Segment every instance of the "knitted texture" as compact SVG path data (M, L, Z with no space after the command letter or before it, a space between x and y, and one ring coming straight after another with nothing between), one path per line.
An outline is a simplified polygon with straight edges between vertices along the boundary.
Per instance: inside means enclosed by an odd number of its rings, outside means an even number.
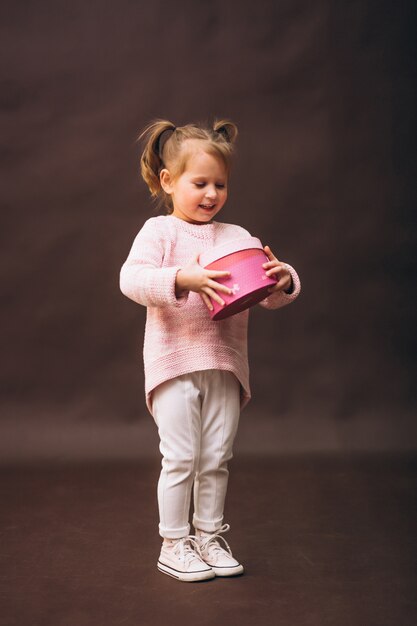
M187 265L199 254L213 247L234 239L249 237L249 233L243 227L213 221L206 224L191 224L172 215L149 218L137 235L120 273L120 288L123 294L137 303L147 307L143 355L144 359L146 404L152 414L152 390L165 381L185 373L210 369L223 369L233 372L241 383L241 409L251 400L247 345L248 309L221 321L211 321L209 312L200 295L194 292L186 292L177 298L175 291L176 273L183 267ZM276 309L292 302L300 293L300 282L296 271L287 263L293 282L293 291L289 295L281 291L271 295L259 304L268 309Z

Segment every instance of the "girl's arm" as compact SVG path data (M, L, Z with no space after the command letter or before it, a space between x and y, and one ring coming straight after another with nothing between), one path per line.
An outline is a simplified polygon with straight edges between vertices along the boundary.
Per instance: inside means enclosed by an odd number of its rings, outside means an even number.
M162 267L164 255L164 245L165 241L164 234L156 218L149 218L137 235L127 258L121 269L120 276L120 288L123 294L137 303L148 307L167 306L182 306L188 300L188 290L176 296L176 276L181 266Z
M281 262L275 257L270 248L266 245L265 251L270 261L264 265L267 275L274 275L278 280L278 284L271 288L271 294L266 298L260 302L260 305L268 309L276 309L286 305L293 301L299 294L301 290L301 286L299 276L293 267L286 263Z

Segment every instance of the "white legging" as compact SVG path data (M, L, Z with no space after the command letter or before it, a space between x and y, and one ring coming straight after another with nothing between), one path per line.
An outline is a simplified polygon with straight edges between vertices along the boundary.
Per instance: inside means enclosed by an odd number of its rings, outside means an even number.
M159 532L162 537L179 538L190 534L189 516L192 486L194 481L194 507L193 526L207 532L213 532L221 528L229 473L227 463L232 457L232 447L238 426L240 410L240 384L232 372L221 370L205 370L183 375L167 381L158 386L152 394L152 413L158 428L162 461L162 468L158 484Z

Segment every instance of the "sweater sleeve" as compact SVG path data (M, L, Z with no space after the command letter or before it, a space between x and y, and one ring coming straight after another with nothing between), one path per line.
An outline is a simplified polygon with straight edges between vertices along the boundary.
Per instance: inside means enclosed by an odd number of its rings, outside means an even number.
M290 264L285 264L290 273L292 278L293 283L293 287L291 293L286 293L283 291L279 291L272 294L263 300L259 304L267 309L276 309L284 306L290 303L297 298L301 290L301 286L299 277L297 273L294 268Z
M186 303L188 296L188 291L178 299L175 292L176 276L181 266L163 267L164 254L167 238L156 218L149 218L137 235L127 258L120 271L120 288L123 294L137 303L149 307L180 306Z

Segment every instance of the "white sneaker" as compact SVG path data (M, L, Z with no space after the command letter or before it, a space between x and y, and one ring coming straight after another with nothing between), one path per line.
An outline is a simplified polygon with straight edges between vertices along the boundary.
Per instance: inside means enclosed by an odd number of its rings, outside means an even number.
M238 575L243 573L244 569L242 565L233 557L230 547L224 538L220 533L227 532L230 528L230 524L224 524L221 528L214 533L207 533L198 529L196 537L202 559L210 566L216 575L221 577ZM218 540L222 540L227 549L223 548Z
M210 579L216 577L213 569L204 562L201 558L195 536L190 535L174 541L169 545L163 544L157 566L160 571L182 581L191 582Z

